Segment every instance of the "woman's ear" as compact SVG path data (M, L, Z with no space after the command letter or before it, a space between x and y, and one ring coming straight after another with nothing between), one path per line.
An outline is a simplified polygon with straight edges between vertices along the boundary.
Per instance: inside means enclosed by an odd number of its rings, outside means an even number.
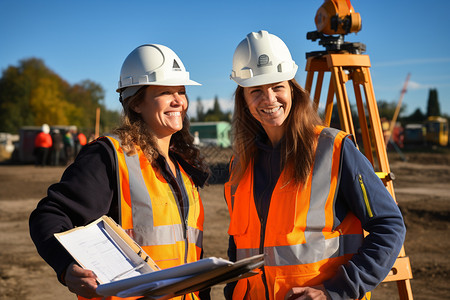
M130 107L132 111L136 112L134 113L140 114L142 111L140 105L134 104L133 103Z

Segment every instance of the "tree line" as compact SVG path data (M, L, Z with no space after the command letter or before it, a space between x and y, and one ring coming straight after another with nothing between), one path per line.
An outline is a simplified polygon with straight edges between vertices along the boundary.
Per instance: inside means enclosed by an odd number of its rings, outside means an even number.
M104 88L99 84L87 79L75 84L71 85L46 66L43 60L36 58L29 58L20 61L17 66L10 66L2 72L0 80L0 132L17 133L22 126L40 126L45 123L51 125L74 125L86 132L94 132L96 108L101 108L100 131L105 132L117 125L119 118L119 112L106 109L104 102Z
M442 115L439 102L437 89L431 88L428 95L426 112L422 112L419 107L410 114L411 115L399 117L399 121L404 124L415 123L421 123L427 120L428 117L433 116L439 116L448 117ZM393 102L390 103L386 101L382 100L377 102L380 115L380 117L384 117L390 120L393 116L396 108L397 103ZM402 106L399 113L404 112L407 106L403 105Z
M191 117L190 120L192 122L210 122L227 121L227 122L231 121L231 113L229 112L223 112L220 106L219 99L217 95L216 95L214 99L213 107L205 112L205 109L202 102L201 97L197 98L196 115L196 117Z
M97 106L101 109L101 116L100 120L101 132L107 132L117 125L120 116L118 111L108 110L104 103L104 90L101 85L87 79L73 85L69 84L57 74L48 68L42 60L37 58L30 58L19 61L18 66L10 66L2 72L0 80L0 132L17 133L22 126L40 126L45 123L52 125L74 125L84 131L94 131ZM427 110L424 114L418 107L410 116L399 117L399 121L404 124L411 123L421 123L426 120L428 116L441 116L440 106L436 89L430 89L427 104ZM197 106L196 117L192 117L191 121L203 122L220 121L231 121L231 113L221 111L218 96L215 96L213 107L205 112L201 99L197 98ZM392 119L397 103L377 100L380 118ZM406 108L404 104L399 112L402 113ZM354 113L357 121L355 109L352 107L352 116ZM333 114L333 118L338 118L337 114Z
M420 124L425 122L430 116L441 116L445 118L449 119L449 115L443 115L441 112L437 89L431 88L428 95L426 112L422 112L420 108L416 108L410 115L402 115L406 109L406 105L403 103L400 109L400 113L397 121L401 123L403 126L407 124L416 123ZM377 100L377 105L380 118L383 119L383 118L389 121L393 119L397 104L395 101L391 102L384 100ZM339 126L339 116L337 112L337 104L335 103L333 107L333 113L331 121L335 126ZM359 126L358 113L355 105L351 105L352 120L356 123L354 124Z

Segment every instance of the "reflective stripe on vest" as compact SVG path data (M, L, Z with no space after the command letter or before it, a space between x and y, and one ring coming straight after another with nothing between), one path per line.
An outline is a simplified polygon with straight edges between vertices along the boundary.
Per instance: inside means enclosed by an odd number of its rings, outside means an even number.
M128 168L130 192L132 207L133 224L142 224L149 223L153 224L153 211L152 204L140 167L139 155L130 156L126 155L124 157ZM172 244L185 239L183 225L179 224L167 225L151 227L152 228L146 227L139 230L134 229L134 239L141 245L163 245ZM188 241L195 241L196 246L201 248L202 236L202 232L198 229L187 226Z
M297 185L286 177L288 173L284 169L273 191L265 231L263 250L265 257L264 272L271 299L281 297L294 283L298 286L319 284L333 275L338 266L349 260L362 244L363 236L359 220L350 212L340 224L334 224L334 204L339 184L341 147L343 140L347 135L343 132L329 128L317 127L319 137L311 175L303 186ZM225 187L225 194L231 217L229 232L235 239L238 260L260 253L261 224L257 213L253 195L253 162L247 170L237 187L227 183ZM252 300L264 295L261 275L237 282L235 292L240 295L248 294Z
M155 224L153 210L152 202L141 168L141 160L143 156L143 152L139 150L137 155L130 156L122 154L128 171L129 199L123 199L131 204L132 216L132 221L134 232L133 238L142 246L153 245L166 245L185 240L184 235L184 227L179 216L179 211L176 212L179 218L178 222L168 225L148 226L142 228L137 226L139 224ZM197 227L192 227L190 223L199 223L197 222L188 222L187 231L187 237L189 241L194 243L197 247L202 248L203 231ZM196 205L200 205L197 191L192 181L182 169L181 171L190 202L196 203ZM116 159L120 160L118 151L119 143L115 138L108 137L116 150ZM169 184L164 181L165 185L161 188L166 189L167 197L175 198ZM122 197L127 198L120 189L124 186L124 178L120 178L119 193ZM122 211L123 207L123 203L121 203L120 222L122 225L125 221L123 219L126 214ZM200 207L192 207L189 205L188 210L204 210ZM163 178L158 173L155 177ZM116 161L117 166L120 166L120 162ZM192 196L197 199L192 199L191 194L196 193ZM189 211L188 218L192 215ZM148 170L154 170L150 166ZM163 204L167 205L167 201Z
M283 266L305 264L315 263L324 259L336 257L348 254L353 254L357 252L362 242L362 237L358 234L351 234L349 235L341 236L325 240L326 239L301 244L285 246L264 247L265 261L264 266ZM251 249L237 249L237 258L238 260L260 254L258 249L255 248ZM317 249L324 249L327 251L321 252L317 251ZM340 247L340 245L344 245L344 247Z

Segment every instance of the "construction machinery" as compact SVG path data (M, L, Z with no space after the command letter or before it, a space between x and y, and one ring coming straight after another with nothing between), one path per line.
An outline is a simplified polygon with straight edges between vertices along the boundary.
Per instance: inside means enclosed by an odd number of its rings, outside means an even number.
M448 137L449 133L448 120L445 118L438 116L431 116L427 118L425 123L426 133L426 142L433 145L437 145L445 147L448 143Z
M359 126L362 142L357 145L372 164L377 173L394 199L395 195L392 181L395 177L391 173L386 150L386 146L370 74L370 56L361 54L367 49L363 43L349 43L344 41L344 35L361 31L361 19L359 14L355 12L349 0L326 0L318 10L315 19L317 31L307 32L307 39L314 41L318 40L320 45L326 47L324 51L310 52L306 54L307 61L306 66L307 75L305 87L313 98L315 108L319 108L320 97L325 74L331 74L326 99L324 117L325 126L329 126L333 110L334 97L336 99L341 129L351 134L356 138L356 131L352 117L348 95L345 84L350 81L353 85L358 114ZM410 262L403 247L389 275L385 278L384 282L391 281L396 281L401 300L413 298L410 282L412 275ZM314 94L311 93L315 75L316 73ZM364 94L365 102L361 95Z

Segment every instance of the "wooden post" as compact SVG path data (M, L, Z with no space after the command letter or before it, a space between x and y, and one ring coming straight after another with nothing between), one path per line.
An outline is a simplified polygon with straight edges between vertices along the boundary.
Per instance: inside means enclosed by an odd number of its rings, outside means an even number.
M96 111L96 115L95 130L95 138L98 138L100 134L99 131L100 131L99 126L100 128L100 107L97 107Z

